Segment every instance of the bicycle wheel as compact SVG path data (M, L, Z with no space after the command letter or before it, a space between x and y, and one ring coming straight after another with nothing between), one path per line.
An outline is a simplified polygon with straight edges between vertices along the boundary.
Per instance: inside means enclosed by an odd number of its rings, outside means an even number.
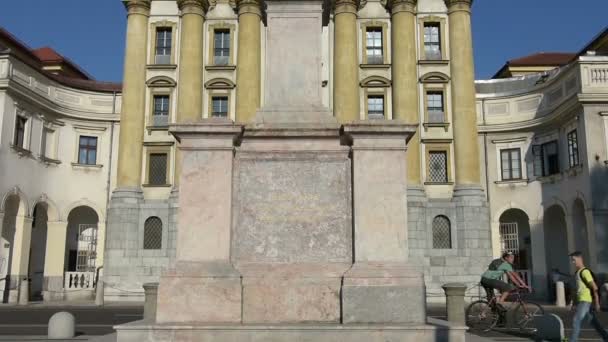
M514 323L517 326L522 330L536 329L535 320L538 317L544 315L544 309L539 304L531 302L521 302L515 309L513 313Z
M471 329L481 331L488 331L492 329L496 324L498 320L499 316L492 309L488 302L484 300L480 300L470 304L465 312L466 316L466 323Z

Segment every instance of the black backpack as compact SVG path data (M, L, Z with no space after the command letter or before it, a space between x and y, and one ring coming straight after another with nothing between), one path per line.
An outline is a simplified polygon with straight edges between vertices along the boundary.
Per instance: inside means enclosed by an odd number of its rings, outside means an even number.
M496 259L495 259L489 264L488 269L492 271L496 271L505 261L500 258Z

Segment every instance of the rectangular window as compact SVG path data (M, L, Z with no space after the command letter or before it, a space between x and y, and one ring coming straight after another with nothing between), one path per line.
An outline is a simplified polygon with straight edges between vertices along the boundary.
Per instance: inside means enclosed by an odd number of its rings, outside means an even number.
M228 116L228 97L226 96L214 96L216 97L212 97L212 112L211 116L214 117L220 117L227 118Z
M569 162L569 166L572 167L579 165L578 142L577 136L577 132L578 131L574 130L567 134L568 148Z
M80 136L79 141L79 152L78 163L86 165L96 165L97 145L97 137L84 136Z
M535 176L547 176L559 173L560 169L559 162L558 145L557 141L552 141L539 145L533 146L534 164L534 172Z
M424 23L424 38L425 56L427 60L442 60L441 46L441 42L440 23Z
M501 160L502 180L517 180L522 178L521 173L521 152L519 148L514 149L505 149L501 150Z
M429 181L435 183L448 183L447 160L447 151L429 151Z
M167 153L153 153L149 155L149 159L148 168L149 166L148 175L148 183L151 185L167 185Z
M368 118L371 119L384 119L384 96L379 95L381 96L368 96Z
M214 65L229 65L230 47L230 30L214 30Z
M427 99L428 123L444 123L445 121L443 94L443 92L439 91L428 91L426 95Z
M13 145L21 148L25 148L25 131L27 122L27 118L18 115L16 116L15 129Z
M542 150L540 145L533 145L532 148L533 160L533 164L534 176L541 176L543 175L542 158Z
M169 103L170 99L169 95L155 95L154 98L153 126L164 126L168 125L169 109Z
M384 62L383 55L382 28L366 28L366 44L367 64L383 64Z
M155 64L170 64L171 60L172 40L172 29L169 27L162 27L156 29L156 39L155 60Z

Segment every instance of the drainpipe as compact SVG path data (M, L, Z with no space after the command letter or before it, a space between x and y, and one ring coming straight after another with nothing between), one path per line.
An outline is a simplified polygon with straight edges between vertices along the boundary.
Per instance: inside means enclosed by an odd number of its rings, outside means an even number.
M484 159L486 190L486 195L488 203L490 202L490 190L489 185L488 164L488 157L487 136L487 132L483 132L484 140ZM486 124L485 101L483 98L482 100L482 122L485 127ZM491 212L490 215L491 217Z

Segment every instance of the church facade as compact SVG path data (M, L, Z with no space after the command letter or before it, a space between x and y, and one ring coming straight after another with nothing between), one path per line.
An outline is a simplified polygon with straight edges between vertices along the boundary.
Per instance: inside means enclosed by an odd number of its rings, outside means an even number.
M419 127L408 144L407 159L408 198L402 209L407 212L409 262L423 267L428 299L443 297L440 285L450 282L475 283L491 259L506 249L517 253L521 272L542 296L549 292L547 273L554 269L569 273L568 250L583 249L597 273L608 273L608 201L604 196L608 179L608 50L605 31L563 66L511 78L475 81L470 18L472 1L440 0L351 1L322 2L318 31L304 35L292 27L294 39L318 42L318 61L271 48L279 38L266 28L269 18L280 15L280 1L124 0L128 17L125 73L122 86L95 82L69 61L57 62L6 35L0 43L0 128L0 180L2 237L0 273L6 275L3 287L6 301L17 301L21 279L30 278L30 297L48 300L91 296L98 274L102 274L106 300L143 300L142 283L155 282L176 257L180 162L176 139L169 132L169 125L216 117L251 125L258 110L283 98L287 105L295 96L280 93L281 82L291 82L288 74L277 75L268 61L282 60L297 75L299 66L318 65L318 73L302 76L319 83L314 89L303 88L296 98L315 98L311 106L329 108L340 124L364 120L399 120ZM311 16L311 10L303 7L299 17Z

